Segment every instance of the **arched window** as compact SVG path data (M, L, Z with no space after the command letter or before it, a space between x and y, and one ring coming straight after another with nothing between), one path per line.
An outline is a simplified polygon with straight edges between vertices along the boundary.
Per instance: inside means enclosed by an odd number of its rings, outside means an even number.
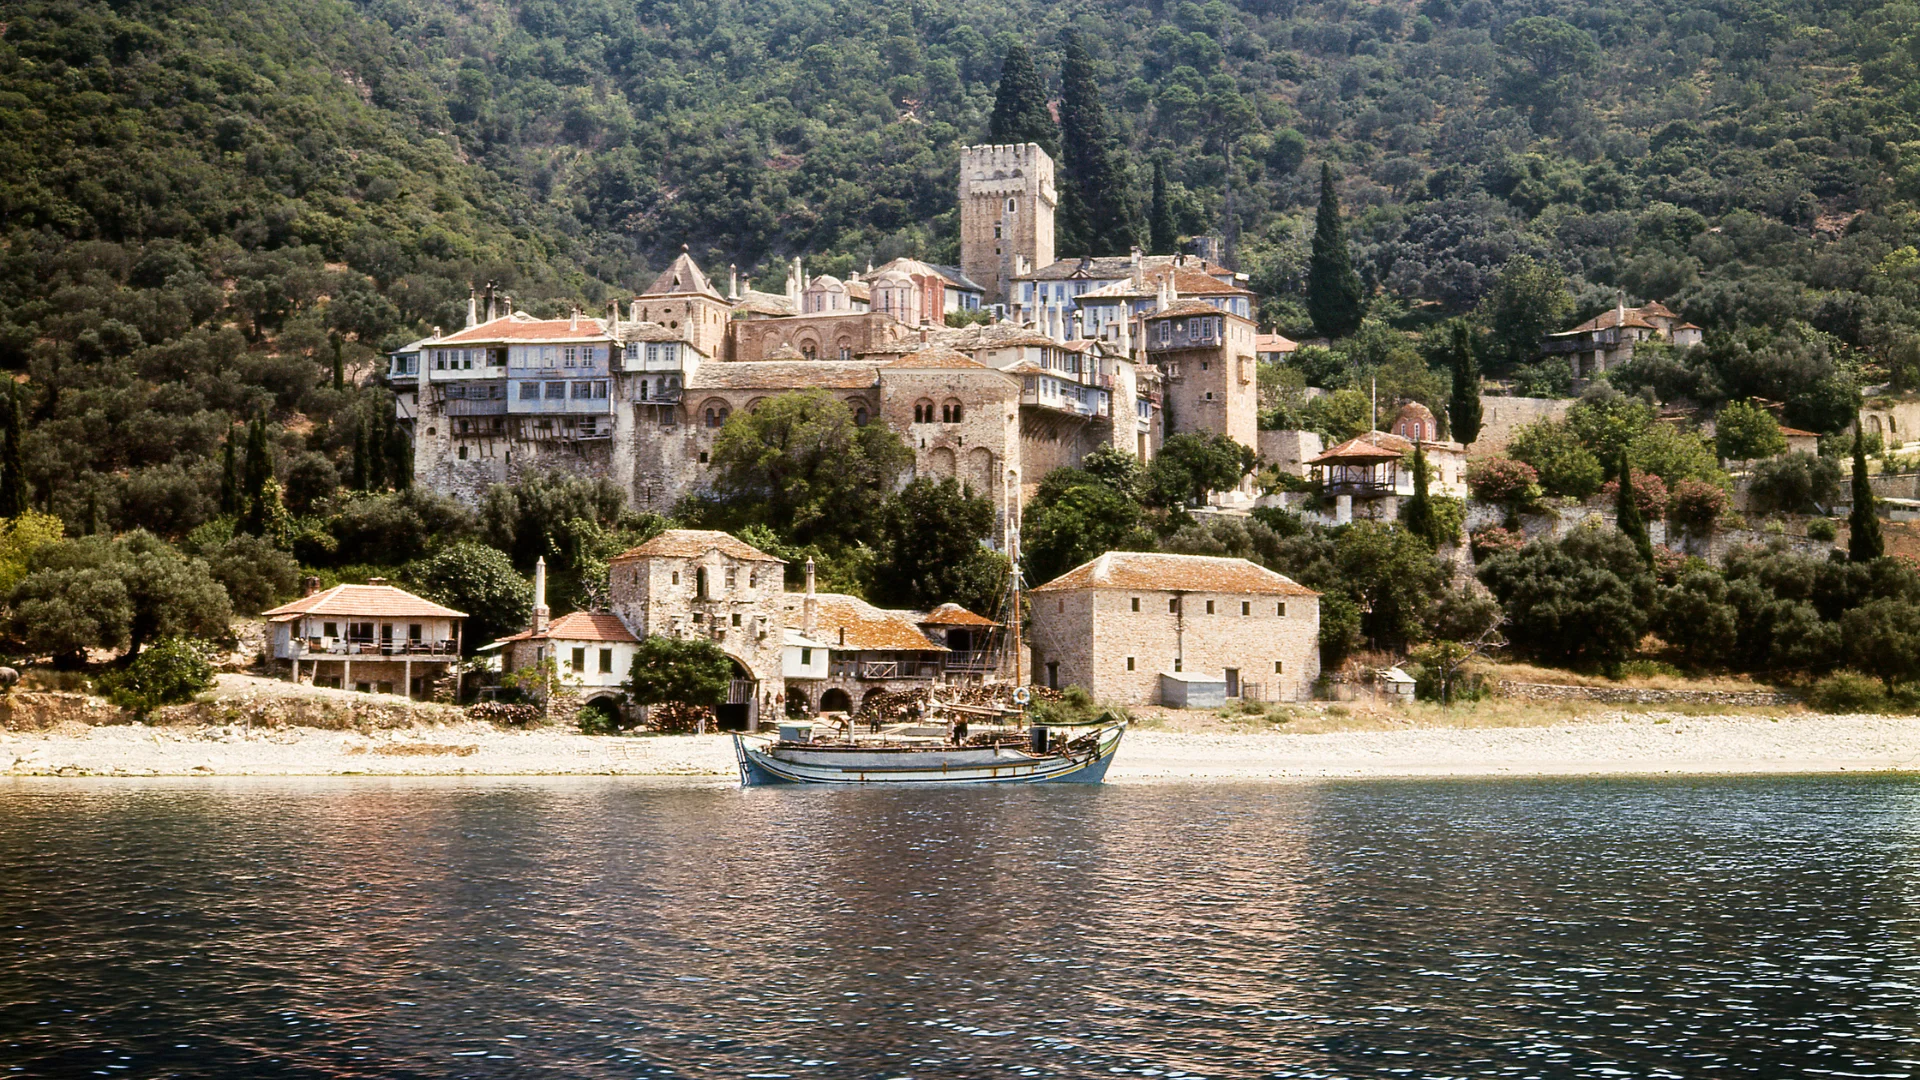
M801 351L804 358L808 360L813 360L817 359L817 345L813 342L809 341L802 344Z
M869 417L868 410L863 406L855 408L854 421L856 426L863 427L868 423Z
M950 399L942 405L941 414L942 422L951 424L963 422L963 406L961 402L955 399Z
M934 413L934 403L928 399L924 399L914 404L914 423L929 423L933 421Z

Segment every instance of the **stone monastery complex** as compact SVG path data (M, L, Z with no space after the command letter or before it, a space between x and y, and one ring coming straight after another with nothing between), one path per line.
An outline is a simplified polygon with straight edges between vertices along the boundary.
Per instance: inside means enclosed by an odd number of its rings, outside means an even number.
M961 266L938 266L903 257L844 281L791 266L784 295L743 289L731 272L724 291L684 252L641 293L595 316L535 320L492 293L471 299L466 327L414 343L391 356L389 373L403 421L412 427L416 484L467 501L525 474L558 471L608 479L638 508L663 512L707 483L710 451L727 417L786 391L823 390L845 401L858 423L887 423L914 448L916 475L958 478L1004 510L1048 473L1108 444L1149 461L1168 434L1217 432L1257 450L1256 333L1242 276L1189 255L1054 259L1054 162L1036 145L963 147L960 182ZM949 329L946 315L984 309L994 321Z

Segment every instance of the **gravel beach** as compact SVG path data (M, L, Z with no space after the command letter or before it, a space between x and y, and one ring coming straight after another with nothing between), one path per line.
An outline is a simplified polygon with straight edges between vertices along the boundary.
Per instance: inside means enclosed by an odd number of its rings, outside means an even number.
M1920 719L1878 716L1686 716L1644 712L1607 714L1541 726L1348 731L1309 734L1180 732L1146 729L1130 732L1108 777L1114 783L1397 777L1811 773L1920 770ZM292 726L266 729L239 725L91 725L68 721L46 731L0 731L0 776L595 775L623 775L726 779L736 776L730 740L721 736L592 737L554 730L512 731L473 721L456 720L366 732Z

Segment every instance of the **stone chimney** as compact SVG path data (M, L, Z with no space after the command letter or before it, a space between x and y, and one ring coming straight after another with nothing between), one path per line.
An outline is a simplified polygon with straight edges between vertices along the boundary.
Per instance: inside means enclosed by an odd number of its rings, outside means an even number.
M817 600L815 594L815 561L809 556L805 564L805 586L802 616L802 633L810 637L815 629L817 614Z
M496 297L495 282L489 281L485 288L484 321L491 322L497 317L496 308Z
M432 334L431 336L433 340L438 340L444 335L441 327L436 325L432 327Z
M550 610L546 601L546 567L544 557L539 557L536 562L534 592L534 602L532 616L532 629L536 634L545 632L549 624Z
M381 587L387 584L388 579L384 577L376 576L367 578L367 585L375 587Z
M308 576L302 579L302 597L309 597L317 594L320 590L320 579L316 576Z
M737 264L729 264L729 287L727 299L732 302L737 302L739 298Z
M1124 306L1119 324L1119 349L1123 356L1132 359L1131 323L1132 319L1131 315Z
M572 308L569 327L570 331L577 331L579 328L579 323L580 311L578 306L574 305Z
M470 328L475 326L479 323L476 291L470 287L469 294L469 303L465 326Z
M502 294L503 310L503 316L511 317L513 311L513 301L511 296Z

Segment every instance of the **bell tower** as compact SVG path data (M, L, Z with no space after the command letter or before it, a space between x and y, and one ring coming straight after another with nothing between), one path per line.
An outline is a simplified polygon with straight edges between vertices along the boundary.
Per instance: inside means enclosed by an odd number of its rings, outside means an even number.
M985 289L987 303L1013 303L1012 280L1021 266L1038 270L1054 262L1054 216L1057 203L1053 160L1037 143L961 147L959 194L961 217L961 271Z

